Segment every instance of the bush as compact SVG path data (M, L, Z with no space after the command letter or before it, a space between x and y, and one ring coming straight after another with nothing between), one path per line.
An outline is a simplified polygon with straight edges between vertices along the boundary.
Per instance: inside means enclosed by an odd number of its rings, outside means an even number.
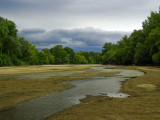
M26 65L26 63L19 59L15 57L12 58L12 63L15 65Z
M9 57L6 55L0 55L0 66L8 66L12 65L12 63L10 57Z
M155 64L159 65L160 63L160 52L157 53L152 56L152 59L154 63Z

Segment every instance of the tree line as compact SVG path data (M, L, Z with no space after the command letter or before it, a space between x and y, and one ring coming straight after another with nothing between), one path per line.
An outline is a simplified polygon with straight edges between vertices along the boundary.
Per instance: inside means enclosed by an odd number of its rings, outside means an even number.
M126 35L122 37L122 39L115 44L111 43L105 43L102 49L102 53L90 52L74 52L73 48L67 47L63 48L63 45L56 45L50 49L46 48L39 51L36 46L29 42L23 37L18 36L17 33L18 31L14 22L0 17L0 66L21 65L30 65L53 64L107 64L114 64L129 65L133 64L138 65L146 65L150 64L160 65L160 14L156 12L151 12L151 14L142 24L142 29L138 30L134 30L129 36Z
M105 64L114 64L129 65L133 64L138 65L160 65L160 14L156 12L151 12L151 14L142 24L142 29L138 30L134 30L130 35L130 36L125 35L122 39L115 44L111 43L105 43L104 47L103 45L102 56L102 63Z
M17 31L16 26L14 22L0 17L0 66L20 65L32 65L51 64L97 64L101 63L101 53L89 52L74 52L72 48L66 47L64 49L62 45L57 45L53 47L50 49L42 49L40 52L36 47L36 45L34 45L26 40L25 39L24 37L21 37L17 35L18 29Z

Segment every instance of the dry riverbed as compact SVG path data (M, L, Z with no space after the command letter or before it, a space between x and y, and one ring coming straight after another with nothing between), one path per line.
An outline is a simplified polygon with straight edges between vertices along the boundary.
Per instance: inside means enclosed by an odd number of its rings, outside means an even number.
M131 69L137 69L145 72L147 74L144 76L138 77L123 83L122 87L121 92L131 95L131 97L125 98L113 98L101 96L89 96L86 98L81 100L82 103L80 104L64 110L56 114L49 118L47 119L50 120L159 120L160 118L160 67L145 67L129 66L127 67L118 67L116 68Z
M51 72L55 72L76 71L82 71L82 73L76 73L68 75L58 76L56 76L52 78L43 78L29 79L25 79L5 80L0 80L0 110L2 110L13 107L16 104L23 101L27 101L47 94L64 90L64 89L68 89L73 87L74 86L63 84L63 82L77 80L81 80L95 77L100 76L109 76L114 74L118 72L98 72L94 69L90 69L90 67L100 67L103 65L43 65L41 66L35 66L15 67L1 67L0 70L0 76L10 75L14 75L33 74L46 73Z

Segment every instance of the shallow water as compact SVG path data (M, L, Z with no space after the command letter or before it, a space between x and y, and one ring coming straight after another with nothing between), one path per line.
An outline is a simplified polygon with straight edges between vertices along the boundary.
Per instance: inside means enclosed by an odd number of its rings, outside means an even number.
M111 69L105 69L102 67L98 67L100 68L91 68L94 69L101 71L99 72L110 71L119 71L120 73L112 77L99 77L94 79L86 80L81 80L69 82L64 83L67 84L71 84L76 86L74 88L60 92L52 94L49 94L45 96L26 102L23 102L17 105L11 109L3 111L0 112L0 120L43 120L57 112L58 112L64 109L80 103L80 99L84 98L88 95L98 96L99 95L114 97L127 97L128 95L122 93L118 93L121 87L122 82L129 79L133 77L140 76L144 75L144 73L136 70L131 70Z

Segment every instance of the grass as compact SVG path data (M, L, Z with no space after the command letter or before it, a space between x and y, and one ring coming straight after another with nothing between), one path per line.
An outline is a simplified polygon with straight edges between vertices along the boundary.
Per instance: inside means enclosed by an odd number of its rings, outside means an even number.
M0 67L0 76L7 75L12 75L27 74L34 74L41 73L54 72L69 71L74 71L85 70L89 70L89 67L100 66L102 65L37 65L35 66L18 66L4 67Z
M38 97L43 96L50 93L57 92L62 90L71 88L72 86L61 84L62 80L63 82L62 78L57 79L55 78L49 79L51 78L46 78L48 79L32 79L14 80L4 80L0 81L0 106L1 110L4 109L9 108L20 102L30 100ZM69 78L66 80L73 80L75 79Z
M98 96L89 96L86 98L81 100L82 103L80 104L64 110L56 114L49 118L47 119L50 120L159 120L160 118L160 68L158 67L144 67L130 66L124 67L122 66L118 68L129 69L137 69L145 72L147 74L144 76L138 77L123 83L122 88L120 92L126 93L131 95L131 97L127 98L113 98Z
M43 72L53 72L64 71L62 72L69 71L87 71L84 73L79 73L63 76L57 76L53 78L49 78L31 79L27 79L19 80L21 79L13 80L0 80L0 110L2 110L7 109L12 107L16 104L20 102L27 101L38 97L43 96L47 94L56 92L71 88L74 86L63 84L62 82L66 81L81 80L95 77L96 76L101 76L112 75L116 73L117 72L98 72L94 70L92 70L88 67L99 66L101 65L52 65L45 66L47 65L44 66L36 66L16 67L4 67L0 68L0 71L1 75L8 75L27 74L37 74Z

